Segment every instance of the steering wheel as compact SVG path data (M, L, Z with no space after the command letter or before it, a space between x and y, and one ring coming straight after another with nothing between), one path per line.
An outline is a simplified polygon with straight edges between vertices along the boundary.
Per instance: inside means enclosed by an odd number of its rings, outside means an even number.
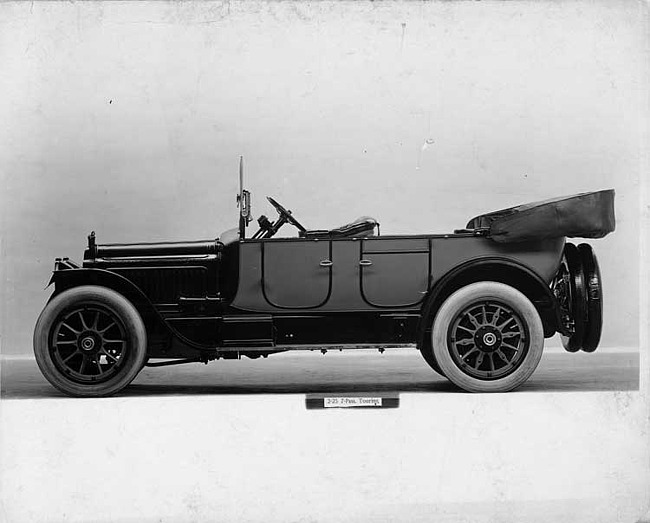
M279 215L280 226L286 222L287 222L293 225L301 231L305 233L306 228L295 219L289 210L286 209L274 199L267 196L267 199L271 205L275 208ZM279 225L275 229L279 229Z

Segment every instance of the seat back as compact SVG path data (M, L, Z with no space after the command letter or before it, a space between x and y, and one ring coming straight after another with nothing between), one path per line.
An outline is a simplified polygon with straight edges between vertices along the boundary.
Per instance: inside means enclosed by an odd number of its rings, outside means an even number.
M300 237L311 238L324 238L347 237L364 237L373 236L375 233L375 229L379 224L373 217L363 216L351 222L336 228L328 230L310 230L300 233Z

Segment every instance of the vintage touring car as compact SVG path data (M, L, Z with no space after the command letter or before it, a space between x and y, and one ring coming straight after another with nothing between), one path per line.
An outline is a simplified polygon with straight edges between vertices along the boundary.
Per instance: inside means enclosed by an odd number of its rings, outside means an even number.
M274 221L260 215L256 234L246 238L246 229L251 220L250 193L244 189L240 163L239 226L210 241L121 244L99 244L91 233L81 266L67 258L57 259L51 281L55 290L37 321L34 337L35 356L43 375L58 389L72 396L104 396L114 394L129 384L143 367L245 357L256 358L289 350L418 347L429 366L467 392L511 391L529 378L540 361L545 339L559 332L567 351L595 351L600 340L602 320L601 276L591 246L566 243L566 237L600 238L614 230L614 190L593 192L519 206L476 217L455 233L393 236L379 234L379 224L368 216L341 227L327 230L309 230L272 197L267 199L279 214ZM285 223L298 228L298 237L274 237Z

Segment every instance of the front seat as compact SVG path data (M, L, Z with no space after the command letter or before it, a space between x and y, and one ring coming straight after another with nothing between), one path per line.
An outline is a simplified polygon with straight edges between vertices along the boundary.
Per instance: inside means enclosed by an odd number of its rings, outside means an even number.
M379 224L374 218L367 216L362 216L352 222L336 228L328 230L309 230L299 233L300 236L306 238L325 238L348 237L357 237L359 238L373 236L375 233L375 227L379 230Z

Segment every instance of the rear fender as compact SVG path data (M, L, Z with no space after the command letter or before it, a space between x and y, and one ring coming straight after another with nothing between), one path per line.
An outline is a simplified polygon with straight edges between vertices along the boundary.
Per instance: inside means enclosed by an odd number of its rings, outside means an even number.
M557 305L557 301L550 288L539 275L535 274L531 269L511 259L499 258L485 258L478 260L471 260L453 269L440 279L432 288L425 299L417 329L417 337L418 347L422 347L428 332L430 335L433 319L438 310L447 298L457 290L472 283L483 281L494 281L507 284L515 288L527 296L539 313L544 329L544 336L548 338L554 335L560 324L559 310Z

